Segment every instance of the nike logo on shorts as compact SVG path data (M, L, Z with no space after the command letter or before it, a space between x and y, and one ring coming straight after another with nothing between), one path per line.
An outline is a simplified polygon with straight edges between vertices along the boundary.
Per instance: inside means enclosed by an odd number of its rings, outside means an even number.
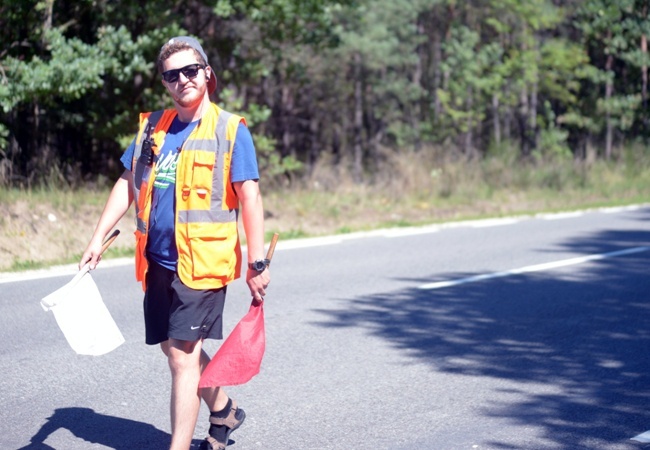
M191 326L190 328L191 330L195 330L201 327L199 326Z

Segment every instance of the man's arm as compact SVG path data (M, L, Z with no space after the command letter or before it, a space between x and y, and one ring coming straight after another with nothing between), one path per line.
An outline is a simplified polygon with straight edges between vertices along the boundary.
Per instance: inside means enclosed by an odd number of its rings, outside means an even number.
M254 180L245 180L247 181L233 183L234 188L238 196L241 206L241 212L242 220L246 237L248 262L252 262L265 257L264 250L264 218L262 197L259 188L258 182ZM254 270L248 269L248 264L246 266L247 270L246 281L251 292L252 297L257 300L262 300L265 294L265 290L270 281L270 274L268 268L260 273Z
M95 268L100 259L102 244L105 237L115 226L128 210L133 200L133 177L131 171L125 170L121 176L116 182L110 194L96 227L92 237L79 262L79 269L86 263L89 263L91 270Z

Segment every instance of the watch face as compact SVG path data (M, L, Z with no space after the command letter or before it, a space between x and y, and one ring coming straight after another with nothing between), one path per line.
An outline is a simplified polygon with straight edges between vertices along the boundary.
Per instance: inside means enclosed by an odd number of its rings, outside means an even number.
M256 261L252 263L252 268L257 271L260 272L264 270L265 266L264 262L262 261Z

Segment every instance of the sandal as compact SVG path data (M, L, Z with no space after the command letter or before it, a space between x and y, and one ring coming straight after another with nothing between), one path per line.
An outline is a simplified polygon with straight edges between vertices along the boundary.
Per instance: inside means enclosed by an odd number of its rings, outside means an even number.
M223 418L210 416L209 420L212 425L221 426L226 426L228 429L225 438L225 442L219 441L210 435L205 438L200 448L207 450L225 450L229 440L229 434L239 428L244 421L246 416L243 409L238 408L234 400L233 399L230 411L227 417Z

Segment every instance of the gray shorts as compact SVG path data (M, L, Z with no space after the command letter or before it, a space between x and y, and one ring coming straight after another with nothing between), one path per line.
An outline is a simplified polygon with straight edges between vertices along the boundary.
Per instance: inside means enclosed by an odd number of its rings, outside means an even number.
M187 341L197 341L203 339L222 339L222 317L225 303L226 287L208 290L195 290L183 285L176 272L163 267L150 260L147 275L147 288L144 299L144 312L146 339L146 344L153 345L166 341L170 338Z

